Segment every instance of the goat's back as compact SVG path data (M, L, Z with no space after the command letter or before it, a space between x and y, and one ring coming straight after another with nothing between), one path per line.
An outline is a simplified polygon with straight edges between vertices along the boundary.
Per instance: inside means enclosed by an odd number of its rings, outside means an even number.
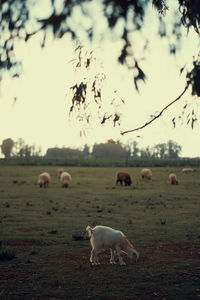
M121 241L124 236L124 234L120 231L114 229L110 227L99 225L92 229L91 240L91 244L97 248L104 248L104 249L113 247L117 244L121 244Z

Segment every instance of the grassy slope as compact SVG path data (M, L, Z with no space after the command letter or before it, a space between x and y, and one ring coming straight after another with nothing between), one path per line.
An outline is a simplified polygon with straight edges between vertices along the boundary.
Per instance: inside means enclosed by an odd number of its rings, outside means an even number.
M190 174L182 174L180 168L152 168L153 174L153 180L149 183L140 182L140 168L122 168L130 173L133 179L133 185L129 187L115 186L114 178L117 171L122 169L112 168L85 168L71 167L66 170L72 174L72 181L69 189L62 189L56 173L57 167L12 167L0 166L0 229L1 235L0 239L8 248L15 250L17 258L9 261L0 261L0 299L7 299L60 299L191 299L197 299L200 294L199 285L199 254L200 236L199 207L200 171ZM124 232L141 253L141 257L137 264L130 262L126 257L127 267L109 266L109 254L103 254L101 258L103 265L97 268L91 268L89 264L90 245L85 234L85 228L88 224L92 225L99 224L111 226ZM37 184L37 177L39 173L47 170L51 175L51 182L48 189L40 189ZM171 186L168 181L169 172L175 172L180 182L179 186ZM72 236L84 236L83 240L75 241Z

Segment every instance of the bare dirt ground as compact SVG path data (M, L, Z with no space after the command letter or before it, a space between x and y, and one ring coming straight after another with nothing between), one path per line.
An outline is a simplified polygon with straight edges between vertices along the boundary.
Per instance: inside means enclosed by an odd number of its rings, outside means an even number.
M79 253L67 253L51 255L42 260L36 253L26 261L19 260L24 251L35 246L34 242L26 242L18 240L11 240L6 242L6 246L16 249L17 258L9 261L0 261L0 282L1 286L0 293L0 299L4 300L17 299L104 299L115 299L119 300L126 299L182 299L186 300L195 299L200 299L200 250L194 244L171 244L160 241L156 241L148 245L144 245L138 249L141 254L140 258L137 263L124 256L127 265L122 267L118 265L113 266L109 265L109 253L103 253L98 256L102 265L95 267L91 267L89 261L90 251L81 250ZM50 247L52 243L45 241L37 247ZM190 286L191 290L186 292L183 286L187 287ZM110 291L106 292L109 287Z

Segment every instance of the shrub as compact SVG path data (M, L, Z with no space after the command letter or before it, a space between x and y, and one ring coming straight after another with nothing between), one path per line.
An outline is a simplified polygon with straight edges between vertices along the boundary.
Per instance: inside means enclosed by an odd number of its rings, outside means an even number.
M10 260L16 258L16 255L14 250L11 250L6 247L2 245L2 242L0 245L0 260Z
M79 240L88 240L89 238L86 234L85 232L81 231L76 231L78 232L74 232L72 235L72 239L76 241Z

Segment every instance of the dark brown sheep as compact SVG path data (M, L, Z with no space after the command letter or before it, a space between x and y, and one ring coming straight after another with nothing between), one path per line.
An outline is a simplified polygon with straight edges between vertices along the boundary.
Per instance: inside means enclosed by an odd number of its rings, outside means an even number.
M116 183L117 185L119 181L122 186L124 182L125 186L130 186L132 183L131 177L129 173L124 172L120 172L118 173L117 174L116 179Z
M174 185L174 184L177 185L178 183L178 182L177 178L175 174L171 173L169 176L170 183Z

